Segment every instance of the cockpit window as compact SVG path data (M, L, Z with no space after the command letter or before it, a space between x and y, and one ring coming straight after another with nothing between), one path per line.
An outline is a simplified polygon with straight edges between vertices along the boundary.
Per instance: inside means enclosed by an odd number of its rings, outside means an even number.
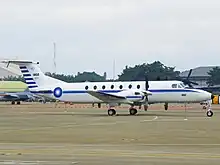
M177 84L172 84L172 88L177 88Z
M181 88L185 88L185 85L183 83L179 84L183 87Z

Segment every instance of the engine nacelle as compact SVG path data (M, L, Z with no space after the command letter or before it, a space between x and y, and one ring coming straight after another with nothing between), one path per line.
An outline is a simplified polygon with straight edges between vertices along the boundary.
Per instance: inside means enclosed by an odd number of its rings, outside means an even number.
M146 96L143 92L136 90L125 90L118 93L120 96L123 96L127 98L127 100L134 102L142 102L144 101Z

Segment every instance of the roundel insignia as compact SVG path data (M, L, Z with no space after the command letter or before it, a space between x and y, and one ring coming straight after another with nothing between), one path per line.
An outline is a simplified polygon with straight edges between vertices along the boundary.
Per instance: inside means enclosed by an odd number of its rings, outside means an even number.
M56 98L57 96L57 98L62 96L62 89L59 87L57 87L55 88L53 93Z

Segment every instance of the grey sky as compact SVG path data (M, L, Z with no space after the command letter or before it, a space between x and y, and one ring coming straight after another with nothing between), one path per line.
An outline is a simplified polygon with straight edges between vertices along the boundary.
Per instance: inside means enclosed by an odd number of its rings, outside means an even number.
M101 74L106 70L108 77L112 77L113 58L116 62L116 75L119 74L125 65L131 65L140 64L144 62L148 63L158 60L170 66L175 66L181 70L202 65L220 65L220 1L218 0L18 0L0 0L0 42L1 46L0 53L0 58L17 58L24 59L39 60L43 71L53 71L53 42L55 41L57 45L57 72L62 73L71 73L75 74L79 71L95 71Z

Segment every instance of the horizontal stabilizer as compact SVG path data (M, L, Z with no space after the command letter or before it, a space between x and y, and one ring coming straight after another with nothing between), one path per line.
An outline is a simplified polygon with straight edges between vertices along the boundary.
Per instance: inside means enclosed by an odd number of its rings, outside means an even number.
M21 63L24 64L31 64L35 62L28 60L1 60L1 63L8 63L21 64ZM38 62L37 61L37 63L38 63Z
M39 62L35 62L28 60L1 60L0 62L2 63L6 63L7 64L7 68L8 67L10 63L17 64L17 65L22 64L27 64L25 65L30 64L39 64Z

